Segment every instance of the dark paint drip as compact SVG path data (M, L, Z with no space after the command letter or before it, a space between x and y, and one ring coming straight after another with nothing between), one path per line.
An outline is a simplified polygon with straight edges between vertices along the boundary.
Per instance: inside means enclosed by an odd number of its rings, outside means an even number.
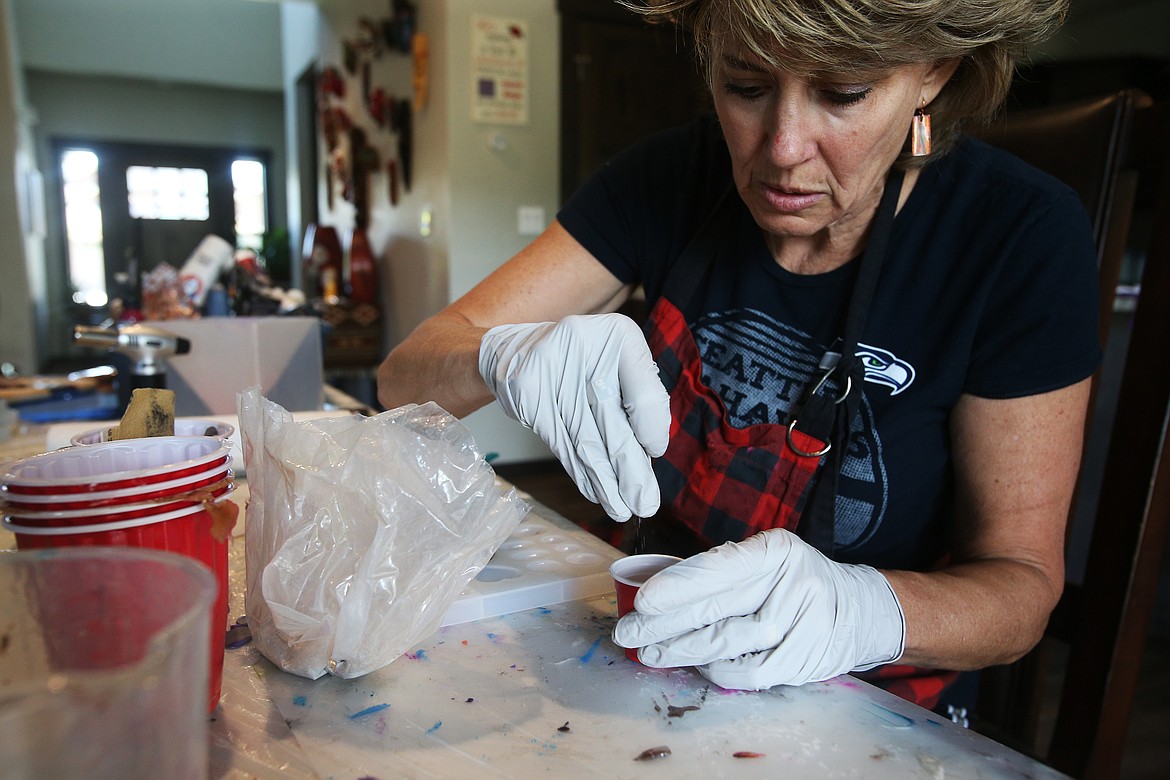
M647 548L646 537L643 530L642 523L643 518L636 515L633 517L634 527L634 537L632 554L641 554L645 553Z
M247 625L234 625L225 632L225 649L237 649L251 642L252 636L250 629Z
M570 731L569 723L567 720L563 725L557 728L558 732L566 733Z
M636 761L644 761L664 758L671 755L671 749L667 746L663 745L646 749L633 759Z
M681 718L688 712L699 711L705 702L710 687L705 687L700 695L699 704L680 706L670 704L665 695L663 695L663 701L666 707L666 713L668 718ZM653 704L656 713L662 713L662 709L655 700Z
M737 751L732 754L734 758L756 758L765 757L767 754L751 751Z

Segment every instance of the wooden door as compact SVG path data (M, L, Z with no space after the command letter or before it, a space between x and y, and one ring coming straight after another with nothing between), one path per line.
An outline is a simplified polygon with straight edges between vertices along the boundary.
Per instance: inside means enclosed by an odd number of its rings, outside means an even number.
M685 36L672 25L652 24L613 3L593 0L560 0L562 44L561 97L561 198L566 199L599 167L628 145L656 131L681 123L710 108L710 96Z
M229 150L124 144L89 144L99 156L99 177L107 289L116 290L125 273L147 272L164 261L179 269L202 238L209 234L219 235L234 246L236 242L234 191L231 173L232 161L243 155ZM206 172L208 189L208 210L206 219L144 219L131 216L128 197L127 170L132 166L199 169ZM132 257L137 260L137 270L128 266Z

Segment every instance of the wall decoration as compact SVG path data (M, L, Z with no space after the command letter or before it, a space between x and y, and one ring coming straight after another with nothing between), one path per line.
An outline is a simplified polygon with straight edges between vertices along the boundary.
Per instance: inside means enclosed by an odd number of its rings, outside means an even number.
M393 130L393 113L396 100L380 86L372 90L369 96L367 108L371 117L380 128Z
M411 53L417 25L417 12L415 4L409 0L392 0L392 17L383 22L382 27L385 42L391 49L407 54Z
M337 194L354 205L356 226L360 229L368 228L370 177L384 172L387 178L387 195L392 206L398 203L400 182L403 189L410 190L413 165L412 110L419 111L425 106L427 91L427 39L417 28L417 8L411 0L390 0L390 15L384 19L359 18L353 35L342 39L342 67L326 66L318 73L318 113L326 154L325 174L328 206L332 211ZM396 98L385 85L377 84L373 64L388 53L411 56L411 97ZM356 90L353 96L361 101L357 109L352 99L347 105L346 96ZM346 112L345 104L356 112L353 116Z
M392 206L397 205L399 197L397 163L392 159L387 161L386 167L387 171L388 198Z
M425 108L427 102L429 89L429 43L427 37L424 33L416 33L413 40L412 48L413 68L412 72L413 102L414 111L418 112Z
M472 78L472 119L481 122L519 125L528 124L529 80L528 32L526 21L476 15L472 20L471 74Z
M345 80L337 68L330 66L326 66L321 72L318 77L318 89L322 97L333 96L343 100L345 96Z
M398 135L398 156L401 162L402 182L405 189L409 191L411 187L413 138L411 103L404 100L396 102L395 124Z

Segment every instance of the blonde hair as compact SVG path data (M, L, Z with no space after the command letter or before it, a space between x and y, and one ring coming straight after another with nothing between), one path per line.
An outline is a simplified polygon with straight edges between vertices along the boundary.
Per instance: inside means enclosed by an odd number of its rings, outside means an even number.
M1035 46L1052 35L1065 21L1069 0L619 0L622 4L652 20L676 22L690 32L700 64L710 81L712 64L726 47L741 46L767 64L795 73L865 73L913 63L923 63L956 58L960 61L953 77L929 106L933 130L932 157L950 149L964 123L986 123L1003 107L1018 62ZM912 163L904 156L900 164Z

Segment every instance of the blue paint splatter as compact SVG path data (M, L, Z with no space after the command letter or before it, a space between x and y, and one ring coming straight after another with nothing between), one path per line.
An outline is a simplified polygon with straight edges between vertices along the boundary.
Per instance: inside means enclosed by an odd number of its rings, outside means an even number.
M490 632L489 631L486 635L488 639L494 642L497 638L497 634Z
M349 719L354 720L386 709L392 706L388 703L383 703L381 704L377 704L362 710L349 716Z
M408 652L404 654L408 659L415 660L429 660L425 649L420 649L412 653Z
M537 610L539 614L546 615L551 614L551 610L545 607L541 607Z
M589 663L592 659L602 640L599 636L584 654L580 656L580 660L584 663Z
M307 700L306 696L302 695L297 695L292 700L293 704L297 706L307 706Z
M436 721L433 726L428 729L426 733L431 734L438 730L442 725L442 721Z

